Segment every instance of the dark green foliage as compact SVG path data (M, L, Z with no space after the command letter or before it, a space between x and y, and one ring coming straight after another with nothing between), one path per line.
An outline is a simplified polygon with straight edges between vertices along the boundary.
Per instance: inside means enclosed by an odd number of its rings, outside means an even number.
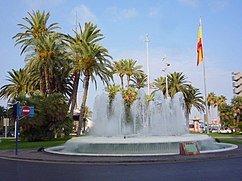
M34 141L38 141L42 140L51 139L55 137L68 136L72 129L72 120L67 116L68 108L66 101L63 95L59 93L55 93L46 97L44 96L33 96L30 98L20 98L21 105L35 106L35 113L33 118L27 118L20 119L19 123L20 129L21 134L20 135L22 140Z

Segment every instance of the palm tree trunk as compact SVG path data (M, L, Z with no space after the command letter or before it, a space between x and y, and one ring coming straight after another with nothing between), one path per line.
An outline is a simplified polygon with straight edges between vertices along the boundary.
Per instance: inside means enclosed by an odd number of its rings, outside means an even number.
M46 90L47 94L50 94L50 90L49 79L49 73L48 68L49 67L45 66L45 78Z
M127 75L127 90L129 87L130 77L131 76Z
M75 72L74 74L74 78L73 89L70 102L71 106L70 113L71 117L73 117L73 114L76 102L77 95L79 82L80 74L80 72Z
M44 77L42 72L40 69L40 95L44 95L44 79L43 81Z
M85 109L87 97L88 92L89 82L90 77L89 72L87 69L84 74L85 75L84 82L84 91L82 99L81 109L80 112L79 121L77 133L77 136L80 136L82 125L82 124L84 120Z
M121 88L124 89L124 87L123 76L120 76L121 84Z
M189 111L187 106L184 107L185 111L184 109L185 113L186 125L186 127L189 132Z

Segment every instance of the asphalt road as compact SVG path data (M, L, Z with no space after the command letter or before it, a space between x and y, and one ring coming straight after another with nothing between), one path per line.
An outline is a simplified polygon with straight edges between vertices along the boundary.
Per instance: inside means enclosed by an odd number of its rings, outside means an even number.
M111 164L105 165L77 164L73 163L55 163L33 162L0 159L0 181L66 181L113 181L139 181L148 180L181 181L185 180L200 181L206 180L207 181L214 180L221 181L225 180L234 181L242 181L242 158L226 158L228 159L210 160L204 160L183 162L163 163L141 164L133 164L123 165L125 164L113 165Z

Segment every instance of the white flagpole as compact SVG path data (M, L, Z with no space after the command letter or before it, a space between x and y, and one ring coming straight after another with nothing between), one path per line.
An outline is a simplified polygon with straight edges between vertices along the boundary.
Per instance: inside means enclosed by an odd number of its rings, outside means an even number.
M205 66L205 62L203 59L203 70L204 84L204 91L205 105L205 111L207 122L207 133L209 133L209 124L208 109L208 104L207 97L206 82L206 75Z
M204 56L202 60L203 62L203 71L204 87L204 91L205 107L205 113L207 121L207 133L209 133L209 123L208 108L207 94L206 83L206 76L205 63ZM202 29L202 21L200 16L200 20L199 24L200 22L199 27L200 25ZM202 49L204 48L203 46L203 42L202 43ZM201 32L202 34L202 30L201 28ZM202 40L203 41L203 38Z

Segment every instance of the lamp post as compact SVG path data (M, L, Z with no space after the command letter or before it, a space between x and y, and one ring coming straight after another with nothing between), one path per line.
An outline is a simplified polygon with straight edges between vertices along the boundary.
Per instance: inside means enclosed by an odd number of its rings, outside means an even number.
M148 33L147 32L145 41L146 43L146 56L147 70L147 77L148 91L148 95L150 95L150 80L149 65L149 61L148 57L149 59L148 54L148 45L149 41L148 37Z
M165 74L166 84L166 98L170 97L169 96L168 89L168 82L167 71L167 67L171 65L168 63L167 62L167 57L166 56L162 58L162 60L164 63L164 69L162 70Z

